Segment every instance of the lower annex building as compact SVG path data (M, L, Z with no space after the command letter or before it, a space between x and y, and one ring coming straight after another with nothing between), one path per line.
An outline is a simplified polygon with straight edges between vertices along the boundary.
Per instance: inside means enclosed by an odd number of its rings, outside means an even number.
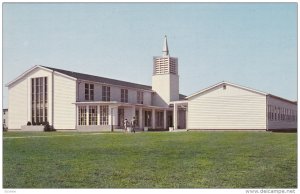
M226 130L297 130L297 103L277 96L227 82L222 82L207 88L189 96L181 95L179 91L178 59L170 56L166 37L165 36L162 56L153 58L153 65L152 86L144 85L59 69L43 66L34 66L6 85L9 93L8 112L8 129L17 129L26 130L27 121L38 125L44 122L48 122L57 130L100 131L112 131L123 127L124 119L130 120L135 116L137 128L167 129L171 127L175 129Z

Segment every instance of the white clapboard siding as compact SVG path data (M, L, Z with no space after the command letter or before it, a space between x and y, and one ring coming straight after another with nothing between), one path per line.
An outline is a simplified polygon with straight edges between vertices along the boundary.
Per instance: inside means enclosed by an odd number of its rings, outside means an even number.
M48 106L51 107L52 105L52 98L51 100L52 91L49 89L52 87L51 82L52 75L52 71L38 66L34 66L31 70L27 72L18 79L13 82L8 86L9 96L9 103L8 107L9 111L9 118L8 129L21 129L21 125L26 125L28 121L31 121L31 79L39 77L48 77ZM51 115L51 109L48 109L48 119L50 122L52 118Z
M9 99L8 104L8 118L9 116L8 127L10 129L21 129L21 125L26 125L27 121L27 113L28 115L27 109L28 104L27 85L27 81L26 77L22 79L17 81L18 82L12 85L14 86L9 87L8 92L9 97L7 98Z
M296 129L297 127L297 119L292 121L293 120L289 120L277 119L277 120L269 118L268 123L268 129L272 130L273 129ZM286 100L282 99L272 96L268 96L268 105L270 105L274 107L276 106L277 107L284 108L289 110L293 110L296 117L297 109L297 104L290 102Z
M189 99L188 106L188 128L191 129L266 129L266 97L265 95L229 85L226 85L226 89L223 89L222 85L217 87L203 93L196 95Z
M62 75L55 72L54 75L54 102L53 100L54 106L54 125L55 129L75 129L76 121L76 108L74 103L76 102L76 80L67 77Z

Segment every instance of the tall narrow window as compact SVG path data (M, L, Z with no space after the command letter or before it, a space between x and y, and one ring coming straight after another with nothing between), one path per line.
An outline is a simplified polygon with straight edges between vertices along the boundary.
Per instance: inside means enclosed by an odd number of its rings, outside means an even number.
M274 110L273 106L269 106L271 107L271 120L274 120Z
M106 86L102 86L102 101L110 101L110 87Z
M139 110L136 110L135 112L136 126L139 126L139 118L140 120L139 115Z
M89 106L89 125L97 125L97 106Z
M137 103L139 104L143 104L143 95L144 95L142 91L137 91Z
M156 111L156 126L159 127L163 127L163 112L162 111L158 111L157 113Z
M271 120L271 105L268 105L268 120Z
M100 125L108 125L108 106L100 106Z
M79 109L78 118L78 125L84 125L88 124L86 122L86 118L87 114L86 116L87 113L86 106L79 106L78 111Z
M91 84L85 83L85 100L92 101L94 100L94 84Z
M47 77L39 77L37 78L32 78L31 81L31 103L32 107L31 108L32 112L31 117L32 123L36 123L38 125L48 121L47 115L47 86L48 88L47 81Z
M128 102L128 90L126 89L121 89L121 102Z
M150 127L151 126L151 122L152 118L151 119L152 115L152 112L150 111L145 111L145 125L146 127Z

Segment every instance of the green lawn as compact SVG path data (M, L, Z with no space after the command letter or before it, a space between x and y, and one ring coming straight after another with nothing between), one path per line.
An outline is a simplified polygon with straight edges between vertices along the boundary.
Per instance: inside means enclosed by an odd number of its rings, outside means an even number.
M90 133L65 133L61 132L43 133L26 133L8 132L3 135L3 188L10 188L293 188L297 187L297 133L242 132L184 132L180 133L160 132L137 133L133 134L113 133L94 134ZM24 136L32 136L27 138L6 138L9 137L22 137ZM31 137L33 136L52 136L50 137ZM69 135L73 136L58 136L56 135Z

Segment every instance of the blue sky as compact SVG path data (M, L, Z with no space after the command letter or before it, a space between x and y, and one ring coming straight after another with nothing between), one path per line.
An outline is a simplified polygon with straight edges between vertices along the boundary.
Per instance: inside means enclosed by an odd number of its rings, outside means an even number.
M4 85L34 65L42 65L149 85L151 85L153 56L161 55L164 34L168 36L170 55L179 58L180 93L188 95L224 80L293 100L297 100L297 3L291 3L66 3L62 4L54 3L49 4L27 3L3 3L3 107L7 108L8 90Z

